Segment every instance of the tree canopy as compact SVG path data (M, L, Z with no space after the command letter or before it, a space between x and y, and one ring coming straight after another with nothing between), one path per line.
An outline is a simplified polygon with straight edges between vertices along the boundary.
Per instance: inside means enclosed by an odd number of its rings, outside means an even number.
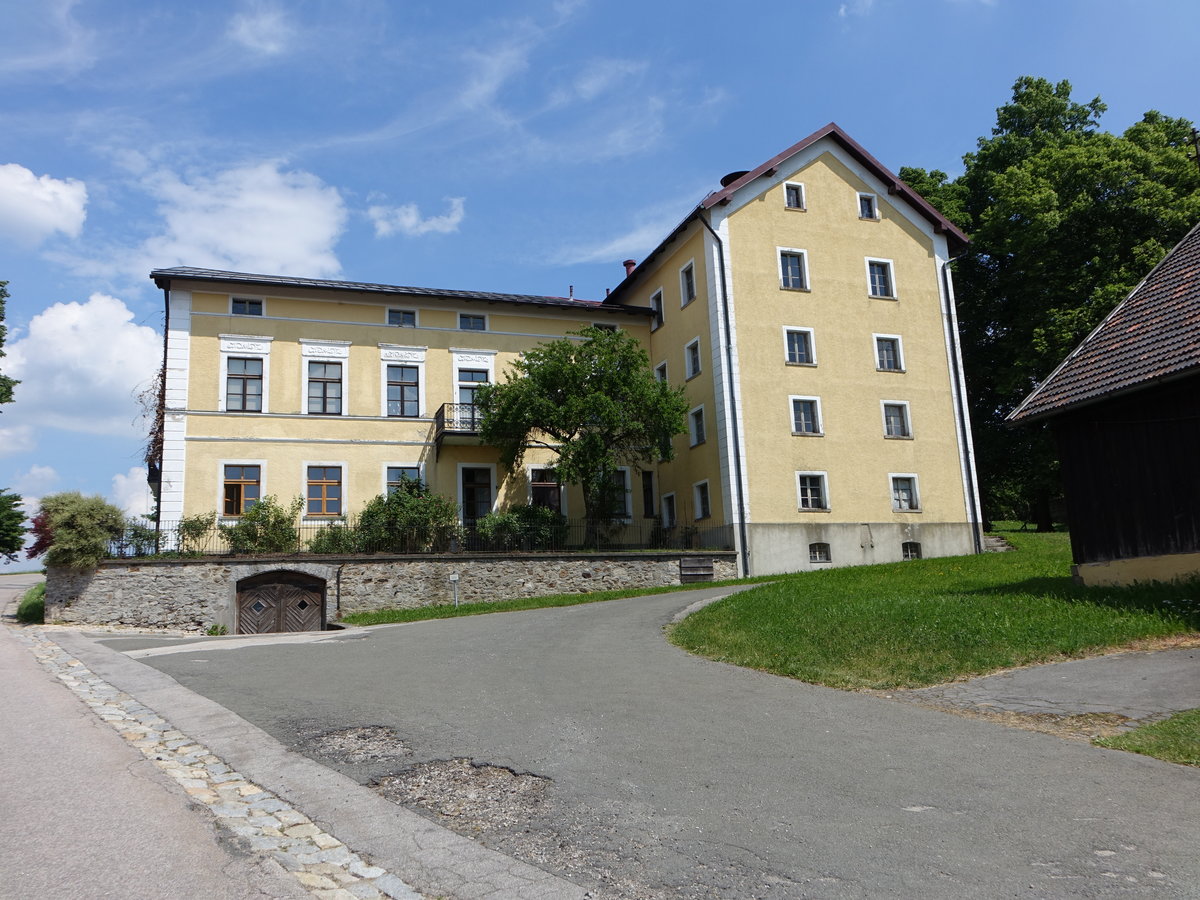
M1050 501L1058 492L1056 455L1043 428L1007 428L1003 419L1070 352L1200 218L1200 171L1189 157L1192 122L1152 111L1119 136L1098 129L1105 107L1099 97L1083 104L1071 99L1071 84L1024 76L1015 82L1011 101L998 109L992 135L979 138L976 151L964 156L965 172L953 181L942 171L903 167L899 175L971 236L972 244L954 270L964 357L986 518L1032 515L1042 529L1050 526Z
M481 388L475 398L482 414L481 437L485 443L499 448L501 464L512 472L519 466L528 447L545 447L558 454L554 469L562 482L582 486L586 516L590 519L606 519L613 508L613 484L621 465L637 466L660 459L672 459L671 438L685 430L687 403L682 392L655 378L644 350L627 333L587 327L565 338L550 342L528 351L509 366L507 381Z
M126 521L123 512L99 496L86 496L73 491L48 495L41 500L40 508L32 523L35 542L27 551L27 558L32 559L44 553L46 566L59 566L80 571L93 569L106 554L112 541L119 539L125 529Z
M15 561L22 546L26 529L24 525L26 515L21 507L21 497L0 488L0 557L9 562Z
M7 333L7 329L4 323L5 317L5 301L9 295L7 289L8 281L0 281L0 360L6 355L3 349ZM20 382L4 375L0 370L0 404L12 402L14 386Z

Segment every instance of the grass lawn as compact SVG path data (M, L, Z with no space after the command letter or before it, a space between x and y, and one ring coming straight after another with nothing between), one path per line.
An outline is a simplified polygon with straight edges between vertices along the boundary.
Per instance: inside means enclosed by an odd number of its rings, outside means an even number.
M671 640L685 649L715 659L843 689L923 686L1020 665L1082 655L1144 639L1200 631L1200 582L1123 588L1083 588L1069 578L1070 555L1068 534L1005 533L1016 551L802 573L731 597L697 612L671 630Z
M1200 767L1200 709L1178 713L1165 720L1140 727L1124 734L1109 738L1096 739L1095 743L1100 746L1143 754L1174 763Z

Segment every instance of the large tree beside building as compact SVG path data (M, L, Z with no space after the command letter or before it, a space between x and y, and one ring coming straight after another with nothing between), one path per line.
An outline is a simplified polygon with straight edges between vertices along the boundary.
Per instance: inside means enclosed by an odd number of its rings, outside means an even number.
M7 329L4 323L5 317L5 301L9 295L7 289L8 281L0 281L0 359L6 357L3 348L6 339ZM4 375L0 369L0 404L9 403L13 398L13 388L18 382L12 378Z
M899 175L970 235L972 242L964 258L953 265L985 517L1029 516L1042 528L1050 528L1051 502L1058 490L1056 455L1048 434L1036 429L1010 429L1003 419L1072 350L1200 218L1200 171L1188 154L1193 142L1191 122L1152 111L1119 136L1100 130L1099 121L1106 108L1099 98L1081 104L1071 98L1071 84L1024 76L1015 82L1011 101L997 110L996 127L964 158L965 172L951 181L944 172L903 167Z
M609 519L614 503L613 487L621 465L636 466L672 457L671 438L685 430L687 404L682 391L654 378L647 355L635 339L624 332L589 328L528 351L510 365L507 381L481 388L475 398L482 415L481 436L484 443L499 448L501 464L511 471L518 469L528 448L546 447L558 456L553 467L562 483L580 485L588 520Z

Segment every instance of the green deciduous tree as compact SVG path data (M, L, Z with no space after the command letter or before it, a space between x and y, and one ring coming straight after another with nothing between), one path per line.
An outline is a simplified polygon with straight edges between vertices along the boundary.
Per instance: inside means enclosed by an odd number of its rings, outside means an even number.
M0 488L0 557L9 562L15 561L17 553L21 549L27 529L24 525L26 515L21 507L22 497Z
M78 492L64 492L45 496L41 501L39 510L33 521L34 543L27 552L27 557L31 559L44 553L46 566L83 570L93 569L107 554L111 543L121 537L125 529L126 521L123 511L98 496L85 496Z
M1188 157L1192 123L1153 111L1119 136L1098 129L1105 107L1099 98L1081 104L1071 99L1071 84L1023 76L1015 82L1011 101L999 109L992 135L980 138L975 152L964 156L965 173L952 181L943 172L903 168L900 176L972 236L966 256L953 267L985 517L1032 516L1040 528L1050 528L1051 498L1058 493L1056 454L1044 429L1006 427L1004 417L1070 352L1200 218L1200 171Z
M529 447L545 447L557 453L556 471L561 482L581 485L586 516L592 522L611 518L614 505L614 485L620 465L638 466L672 456L671 437L684 431L687 406L682 389L674 389L653 377L645 351L628 333L587 327L569 337L550 342L525 353L509 367L507 382L482 387L475 397L482 413L481 437L484 443L499 448L502 465L515 472Z
M5 314L5 300L9 295L7 289L8 281L0 281L0 360L6 355L3 350L7 330L4 324ZM0 404L11 402L13 398L13 387L20 382L6 376L0 371Z

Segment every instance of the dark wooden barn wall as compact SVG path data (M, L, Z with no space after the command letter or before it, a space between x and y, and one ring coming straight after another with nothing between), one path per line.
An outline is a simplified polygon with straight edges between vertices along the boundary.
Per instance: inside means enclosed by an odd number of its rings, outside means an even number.
M1134 557L1200 551L1200 378L1192 377L1088 407L1052 421L1060 450L1075 563L1098 562Z

